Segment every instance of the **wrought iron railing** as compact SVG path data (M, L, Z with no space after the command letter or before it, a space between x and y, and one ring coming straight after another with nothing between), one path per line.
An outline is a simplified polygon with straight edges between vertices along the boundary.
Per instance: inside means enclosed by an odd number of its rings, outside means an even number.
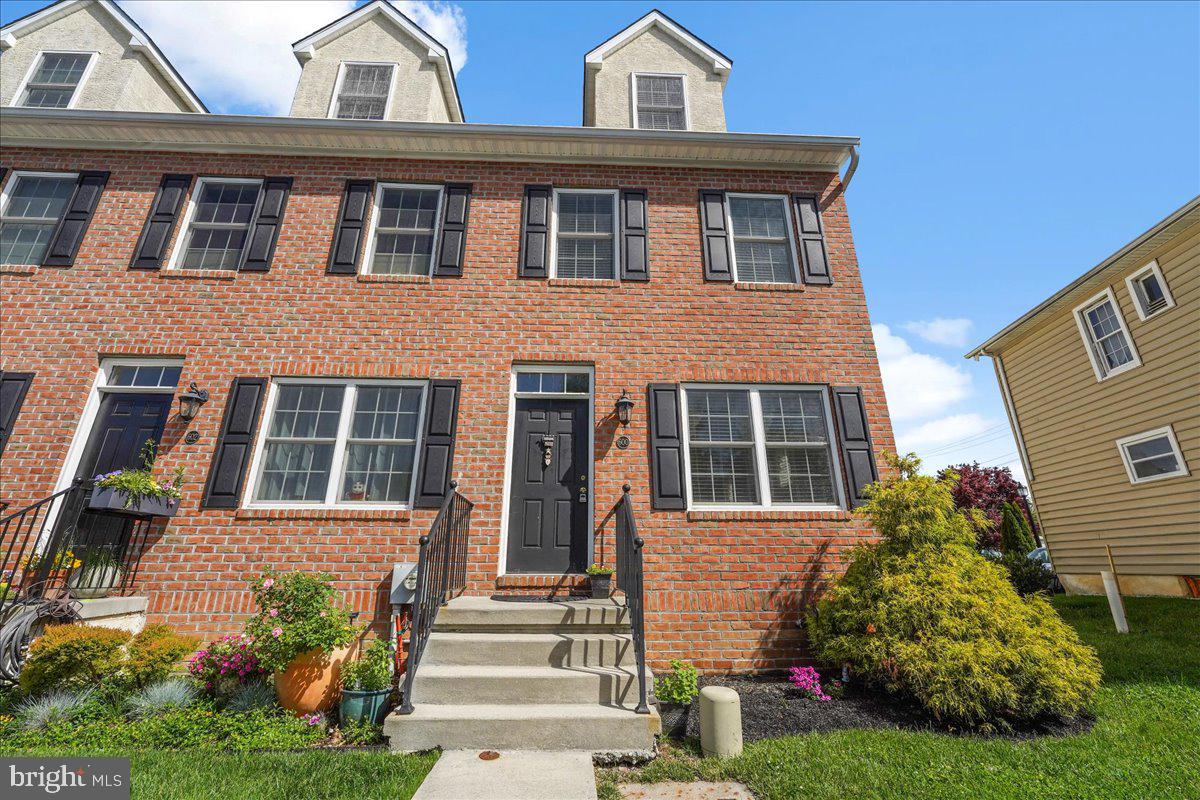
M616 534L616 569L617 587L623 593L630 620L639 684L639 698L635 713L648 714L645 647L643 563L642 552L644 541L638 534L630 493L630 484L624 484L622 494L614 510Z
M400 714L411 714L413 710L413 688L415 676L439 610L442 606L465 589L470 522L473 504L457 491L457 482L451 481L449 492L428 533L420 538L417 574L417 587L414 599L401 705L398 710Z

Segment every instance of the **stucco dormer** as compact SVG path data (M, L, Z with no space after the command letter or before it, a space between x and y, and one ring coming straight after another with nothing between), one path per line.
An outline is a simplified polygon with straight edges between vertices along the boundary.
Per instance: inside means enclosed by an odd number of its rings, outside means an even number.
M584 126L591 127L672 130L726 131L723 95L733 61L660 11L655 9L585 55L584 100Z
M427 122L465 122L447 48L385 0L375 0L295 43L292 50L303 67L290 113L294 117L318 117Z
M63 0L14 21L0 29L0 106L151 112L206 112L206 108L145 32L112 0Z

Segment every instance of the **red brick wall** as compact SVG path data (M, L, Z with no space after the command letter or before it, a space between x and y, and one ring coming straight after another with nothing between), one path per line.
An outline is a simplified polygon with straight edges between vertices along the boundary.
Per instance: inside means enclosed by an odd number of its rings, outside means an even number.
M434 512L200 510L198 506L232 377L274 375L440 377L463 379L454 473L476 506L472 530L470 592L496 592L510 369L515 360L594 363L596 378L595 518L599 526L628 481L632 486L640 529L645 538L651 660L658 666L677 656L712 671L786 667L799 656L799 611L816 584L839 569L847 549L872 533L848 513L650 511L644 386L651 382L693 381L804 382L862 386L877 454L893 445L847 214L835 175L623 166L594 166L12 149L3 150L2 164L17 169L105 169L112 174L73 269L33 268L2 274L2 368L38 373L5 454L1 492L14 502L48 494L58 475L101 357L132 354L184 356L182 381L210 389L213 395L191 426L202 438L185 445L183 423L173 416L165 434L161 467L184 464L190 477L179 513L145 556L140 580L154 617L205 636L234 629L248 609L244 578L267 564L332 572L356 607L382 615L391 562L415 560L417 536L426 531ZM159 179L166 172L230 175L290 175L296 178L271 270L265 273L142 272L127 267ZM343 184L348 177L474 184L464 277L404 280L326 275L325 265ZM649 189L651 282L586 284L516 278L521 191L525 183ZM696 193L702 187L749 191L817 191L829 202L823 213L834 286L767 291L703 282ZM625 388L636 401L628 450L616 449L613 403Z

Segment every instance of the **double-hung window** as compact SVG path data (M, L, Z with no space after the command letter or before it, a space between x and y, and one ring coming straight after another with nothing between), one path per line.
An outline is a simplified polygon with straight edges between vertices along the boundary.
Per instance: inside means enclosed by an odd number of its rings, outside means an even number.
M617 192L612 190L593 190L555 189L554 194L554 254L551 261L553 268L551 278L614 279L617 274Z
M1126 282L1135 305L1139 318L1144 321L1162 312L1174 307L1175 303L1157 261L1155 259L1137 272L1127 277Z
M430 275L433 260L442 196L442 186L379 184L376 190L373 233L369 252L365 262L367 272L375 274Z
M0 200L0 264L13 265L36 265L41 263L55 228L63 215L76 186L77 176L72 174L29 173L17 172L11 176Z
M23 89L18 93L15 105L33 108L68 108L72 107L95 55L95 53L46 52L41 54Z
M831 507L839 505L841 492L833 448L832 425L826 391L822 387L686 385L683 392L686 422L689 501L692 507Z
M391 93L395 64L357 63L346 62L342 66L329 116L337 119L380 120L386 119Z
M180 238L183 245L176 252L174 267L187 269L235 270L239 268L248 233L252 222L262 184L260 179L211 178L205 177L198 180Z
M787 196L729 193L727 197L729 219L728 225L732 238L734 280L741 282L762 283L797 283L796 258L791 218L788 209Z
M1116 443L1131 483L1136 484L1189 474L1172 427L1168 425L1164 427L1120 439Z
M1140 365L1140 360L1121 314L1115 297L1110 288L1075 309L1076 319L1099 381Z
M688 129L684 75L636 74L632 74L634 99L635 127L640 129L661 130L684 130Z
M272 387L264 431L256 459L255 479L249 495L252 504L329 506L358 505L406 506L411 504L426 389L424 382L280 379Z

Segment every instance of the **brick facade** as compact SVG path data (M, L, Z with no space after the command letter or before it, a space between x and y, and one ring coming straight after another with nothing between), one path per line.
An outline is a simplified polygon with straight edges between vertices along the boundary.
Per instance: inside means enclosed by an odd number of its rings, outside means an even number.
M172 415L163 438L161 467L185 466L189 477L179 515L157 534L138 576L154 618L205 636L233 630L249 608L244 577L266 565L330 571L355 607L384 618L391 563L415 560L417 537L427 531L435 511L199 509L199 502L233 377L285 375L462 379L454 473L474 506L469 592L521 591L521 580L497 581L511 366L522 360L595 365L595 523L611 554L611 508L629 482L646 548L649 654L653 667L677 656L711 672L786 667L799 656L799 611L820 582L839 569L847 550L872 533L848 512L650 510L645 387L652 382L717 381L816 383L862 387L877 457L893 443L846 211L837 177L832 174L686 168L83 151L5 148L1 162L10 169L107 170L112 173L73 268L1 268L3 369L37 373L4 455L2 492L13 506L50 493L63 464L101 356L175 356L185 358L181 387L193 380L213 395L190 426ZM163 173L295 177L271 270L264 273L129 270L130 258ZM407 278L326 274L325 267L343 186L348 178L473 184L463 278ZM646 284L517 278L519 216L525 183L603 188L631 187L648 189L651 278ZM703 281L697 202L699 189L819 193L834 285L779 288ZM629 449L617 449L613 403L624 388L635 399ZM201 434L198 443L183 443L187 428Z

